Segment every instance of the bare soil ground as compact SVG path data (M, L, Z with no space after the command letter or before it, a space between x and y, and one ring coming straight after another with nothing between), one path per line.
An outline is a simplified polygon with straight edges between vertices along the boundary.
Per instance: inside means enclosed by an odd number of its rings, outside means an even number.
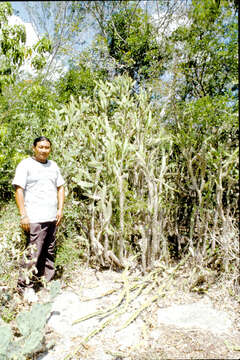
M55 341L55 346L49 351L38 356L38 360L79 360L83 359L96 360L148 360L171 359L240 359L240 309L238 299L230 296L227 282L213 280L211 276L198 284L199 273L191 270L186 267L174 274L169 271L158 271L150 277L147 273L143 278L138 270L133 268L128 271L118 272L110 270L98 271L87 267L83 267L71 274L71 281L67 279L63 280L61 294L57 297L53 306L53 313L48 322L47 329L46 342ZM176 323L162 323L159 319L159 310L170 310L172 306L196 304L196 312L191 314L191 322L187 317L185 325L179 324L176 316ZM46 301L47 294L45 288L38 293L39 301ZM206 305L206 319L199 321L198 309L203 312ZM215 318L208 319L207 309L212 311L209 316L213 314ZM212 325L212 320L216 318L216 329ZM88 319L82 317L92 314Z

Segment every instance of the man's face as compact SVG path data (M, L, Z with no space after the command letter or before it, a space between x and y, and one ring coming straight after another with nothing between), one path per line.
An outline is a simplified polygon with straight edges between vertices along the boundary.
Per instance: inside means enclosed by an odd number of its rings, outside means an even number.
M33 146L34 155L36 160L43 163L47 163L46 162L51 150L51 146L49 142L46 140L42 140L37 143L35 147Z

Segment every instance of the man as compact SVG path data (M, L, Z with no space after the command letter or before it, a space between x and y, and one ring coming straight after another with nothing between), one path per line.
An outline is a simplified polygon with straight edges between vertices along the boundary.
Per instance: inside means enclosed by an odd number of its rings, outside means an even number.
M28 261L21 262L21 268L18 284L18 289L21 294L25 287L33 287L33 277L28 285L23 271L30 268L34 273L34 266L36 269L36 278L44 276L46 281L50 281L53 277L55 273L54 264L55 236L57 227L60 223L63 216L64 196L64 180L56 163L52 160L48 160L51 150L51 141L47 138L42 136L35 139L33 145L33 157L26 158L20 162L16 169L15 176L12 183L15 188L15 193L16 203L20 213L20 225L27 235L28 257Z

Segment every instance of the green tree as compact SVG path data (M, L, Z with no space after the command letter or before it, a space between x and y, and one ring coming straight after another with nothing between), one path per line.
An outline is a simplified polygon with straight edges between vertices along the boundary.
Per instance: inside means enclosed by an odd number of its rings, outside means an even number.
M104 79L104 72L98 71L93 71L85 65L79 65L67 71L65 75L58 80L55 86L58 94L58 99L59 103L65 103L69 101L71 96L93 96L94 89L96 85L96 81L101 80L99 79Z
M171 162L174 166L176 173L172 182L176 190L171 207L172 214L171 227L178 229L179 235L183 236L186 231L192 248L197 245L205 256L208 249L215 250L216 243L213 237L210 242L213 233L225 228L228 217L237 218L237 187L238 177L236 165L238 157L238 138L237 113L234 108L230 107L226 96L211 97L207 96L187 103L183 102L174 105L174 121L167 126L173 137L174 150L172 153Z
M158 76L166 69L166 64L169 54L168 48L166 43L160 43L157 39L157 32L149 17L142 9L132 6L112 15L111 19L108 21L106 29L107 41L110 56L111 56L117 61L118 67L117 72L121 73L126 72L133 78L137 78L138 77L147 79L153 75Z
M17 72L19 68L23 63L26 55L27 57L26 49L24 45L26 41L26 36L25 29L22 25L8 26L8 17L13 14L12 8L10 3L6 2L7 3L1 2L0 5L0 64L0 96L2 93L4 85L9 85L15 81Z
M0 74L0 170L3 175L0 181L1 198L7 198L12 195L11 184L11 178L13 175L14 168L19 160L26 152L25 142L26 138L44 129L44 119L49 116L49 109L52 105L51 96L45 86L38 80L30 82L23 82L20 77L20 69L26 59L30 57L31 63L34 69L39 70L45 66L45 56L51 52L51 43L46 38L42 38L31 48L26 47L26 36L25 27L20 25L10 26L7 18L13 14L11 4L1 2L0 7L0 57L1 61Z
M82 5L90 16L94 20L91 25L95 29L97 33L106 38L107 36L107 26L109 19L111 19L114 14L126 10L134 3L135 9L139 8L141 1L139 0L135 1L125 0L120 0L110 1L106 0L98 1L99 0L94 1L82 1Z
M43 84L41 79L25 80L4 88L4 94L0 98L0 171L2 175L0 181L0 199L9 199L13 193L13 189L11 185L11 181L13 177L16 166L24 157L31 154L31 141L40 134L46 134L46 125L52 112L58 105L52 88L47 84Z
M8 23L8 17L13 14L12 5L8 2L0 2L0 58L1 62L0 71L0 94L2 94L4 86L7 86L14 83L17 79L19 74L19 70L27 58L29 58L34 69L40 70L46 65L46 57L52 50L50 41L43 37L31 48L26 46L26 31L24 25L18 25L10 26Z
M171 39L178 55L178 65L181 76L183 77L180 83L179 94L182 99L191 98L197 98L209 95L211 96L222 95L229 93L230 96L236 85L238 76L238 29L236 12L233 6L227 1L221 1L221 7L215 0L206 0L202 1L193 1L189 9L188 16L190 20L190 25L179 27L172 35Z

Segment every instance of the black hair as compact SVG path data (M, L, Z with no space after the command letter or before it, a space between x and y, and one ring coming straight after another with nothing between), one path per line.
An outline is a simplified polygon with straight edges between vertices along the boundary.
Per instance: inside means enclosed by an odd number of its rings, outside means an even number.
M38 142L43 141L44 141L44 140L49 142L50 144L51 145L52 145L50 140L46 137L45 136L41 136L39 137L38 137L34 140L33 145L35 147L36 147Z

